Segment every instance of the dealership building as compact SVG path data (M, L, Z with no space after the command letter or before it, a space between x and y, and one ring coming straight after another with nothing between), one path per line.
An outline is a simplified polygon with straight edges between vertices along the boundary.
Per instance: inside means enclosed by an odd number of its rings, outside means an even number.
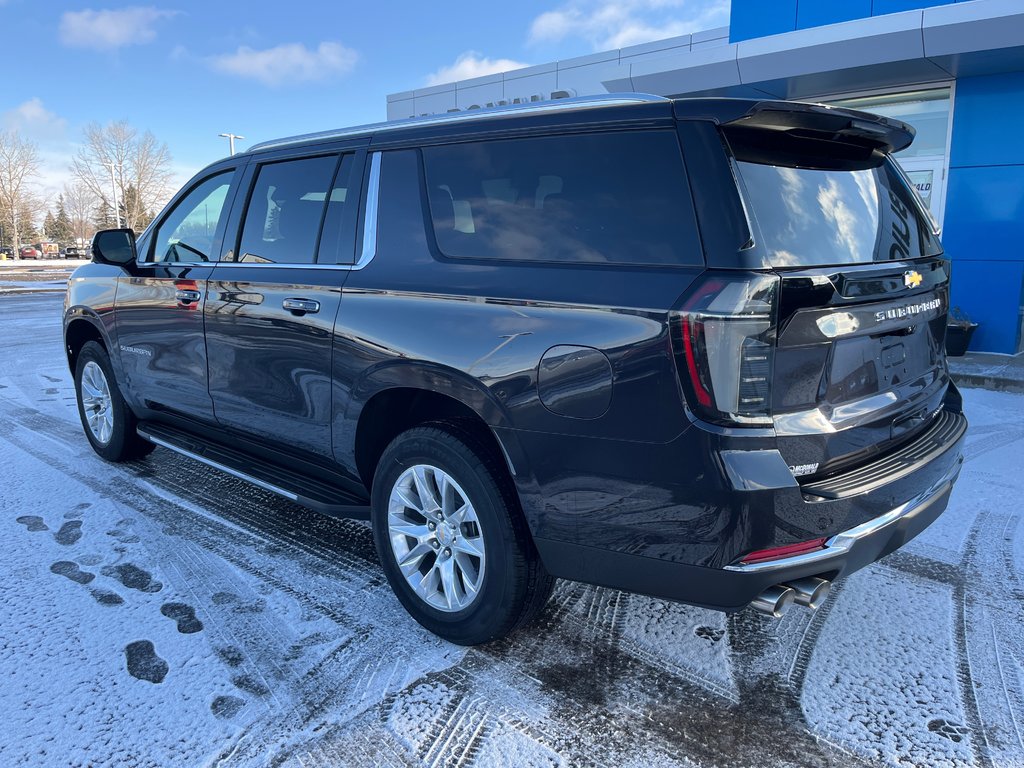
M815 101L847 106L898 118L916 127L917 139L897 157L943 229L944 246L954 265L952 303L980 324L970 349L1014 354L1024 347L1024 0L971 0L945 3L929 0L732 0L730 26L697 33L388 96L388 120L577 96L634 91L669 96L730 96Z

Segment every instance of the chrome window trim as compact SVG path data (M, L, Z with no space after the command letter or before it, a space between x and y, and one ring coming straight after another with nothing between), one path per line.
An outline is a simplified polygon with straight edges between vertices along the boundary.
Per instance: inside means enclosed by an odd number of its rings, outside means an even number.
M465 122L494 117L508 117L595 107L607 107L632 104L666 102L671 100L665 97L648 94L621 93L570 98L538 103L534 105L509 105L441 115L414 118L352 127L344 129L312 133L259 143L249 148L248 154L268 149L285 147L306 142L325 141L360 135L433 125Z
M351 269L356 270L362 269L370 263L376 254L380 189L380 178L381 152L372 152L371 159L369 177L367 186L366 203L363 219L363 235L361 252L355 264L351 265Z

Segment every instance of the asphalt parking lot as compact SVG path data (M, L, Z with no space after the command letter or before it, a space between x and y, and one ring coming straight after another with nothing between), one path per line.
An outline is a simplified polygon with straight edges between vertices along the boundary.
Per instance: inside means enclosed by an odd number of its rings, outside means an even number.
M0 297L0 591L0 765L445 766L967 766L1024 766L1024 460L1024 395L966 389L970 428L964 472L943 518L903 550L835 585L832 597L814 614L799 608L777 622L746 612L731 616L604 589L562 582L538 627L488 647L467 649L449 645L422 630L405 614L382 578L365 525L327 519L160 448L145 461L114 467L96 458L82 435L60 339L60 294Z

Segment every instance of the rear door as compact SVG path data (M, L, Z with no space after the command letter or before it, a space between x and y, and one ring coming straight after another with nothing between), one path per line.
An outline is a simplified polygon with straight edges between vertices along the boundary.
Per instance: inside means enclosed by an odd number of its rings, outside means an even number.
M247 201L231 224L237 239L226 259L218 265L205 306L206 342L209 355L209 389L219 423L238 433L324 457L331 457L332 382L331 378L332 334L343 286L352 261L363 153L357 147L311 156L275 158L251 165Z
M822 158L816 145L803 157L799 141L788 144L786 156L774 161L762 143L748 156L745 141L733 142L736 172L754 229L754 238L763 259L781 277L777 313L771 411L781 451L798 476L835 471L860 462L906 438L925 426L940 409L949 382L943 349L948 303L949 273L931 221L909 183L892 160L881 156L845 157L842 142Z
M141 406L213 423L213 406L207 386L207 355L203 332L203 307L207 299L208 284L223 236L227 214L240 172L236 165L227 165L208 172L187 188L139 242L139 260L128 273L118 278L115 318L118 348L130 395L138 399Z

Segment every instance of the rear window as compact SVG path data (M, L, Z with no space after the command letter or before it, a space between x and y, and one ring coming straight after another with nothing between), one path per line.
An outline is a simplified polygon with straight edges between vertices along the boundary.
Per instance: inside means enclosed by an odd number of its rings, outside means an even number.
M888 158L881 166L856 170L822 170L769 165L743 161L736 162L749 209L760 231L760 242L772 267L792 267L860 263L913 258L938 254L941 250L929 220L900 174Z
M678 141L674 132L654 130L485 141L423 148L423 156L433 225L440 251L448 257L489 260L666 265L703 263Z

